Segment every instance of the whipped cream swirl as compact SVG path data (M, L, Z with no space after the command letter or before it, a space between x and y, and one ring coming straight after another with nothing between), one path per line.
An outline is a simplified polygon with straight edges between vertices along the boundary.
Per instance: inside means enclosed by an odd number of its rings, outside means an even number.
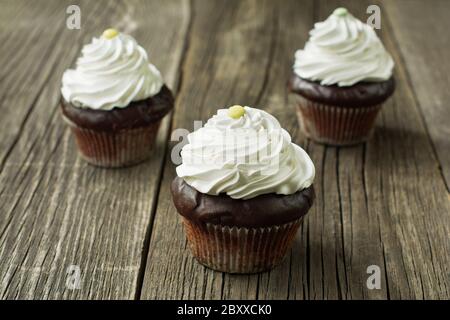
M244 115L237 119L230 117L227 109L221 109L201 128L188 135L188 143L181 150L182 164L176 168L177 174L188 184L200 192L211 195L217 195L223 193L235 199L249 199L263 194L272 193L288 195L308 187L312 184L315 174L315 168L310 158L304 150L292 142L289 133L283 129L275 118L266 112L255 108L244 107L245 111Z
M310 31L310 38L303 50L298 50L295 54L294 72L301 78L319 82L324 85L350 86L360 81L375 82L388 80L392 75L394 64L393 60L377 36L373 28L357 19L344 8L337 8L325 21L314 24L314 29Z
M115 107L120 108L126 107L133 101L142 100L157 94L163 85L162 76L155 66L149 63L146 51L131 36L120 33L112 38L105 37L93 38L92 42L83 47L81 57L77 58L76 69L67 69L63 75L61 91L64 99L77 107L101 110L110 110Z

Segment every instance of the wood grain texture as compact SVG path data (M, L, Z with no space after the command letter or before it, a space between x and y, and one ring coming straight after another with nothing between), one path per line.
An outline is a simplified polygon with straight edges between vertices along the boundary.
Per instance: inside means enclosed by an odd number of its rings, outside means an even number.
M445 0L420 1L416 0L402 0L398 1L385 1L385 14L392 26L392 35L406 70L406 79L411 86L414 100L419 107L427 130L431 138L434 150L440 163L440 168L445 179L448 191L450 191L450 109L449 105L450 97L450 81L449 72L450 64L447 53L450 47L450 39L448 35L450 24L448 17L450 10L450 2Z
M407 69L410 65L402 58L402 54L394 36L395 32L401 28L394 26L393 21L387 14L386 28L381 29L386 48L392 53L396 63L396 74L398 81L398 88L391 108L386 108L382 114L380 127L371 143L368 144L366 177L369 199L369 207L378 213L381 228L380 233L387 272L387 283L391 299L448 299L450 295L450 273L448 269L450 258L449 228L450 224L450 203L446 187L441 175L426 126L423 121L421 108L415 97L415 87L411 85ZM388 13L390 1L383 1L380 5Z
M187 3L181 0L161 7L158 1L122 2L100 1L79 2L82 14L82 30L71 31L65 28L65 10L69 3L57 1L41 1L16 7L8 2L2 12L6 18L16 10L22 12L19 26L14 29L10 19L10 45L2 47L1 60L3 81L0 89L2 117L2 170L0 176L0 298L96 298L134 298L140 286L142 274L142 255L146 253L147 236L157 187L168 133L169 117L162 125L154 157L147 163L131 168L116 170L99 169L88 165L78 158L73 139L59 116L58 107L61 73L74 62L82 45L111 25L118 25L135 36L140 44L149 51L150 57L165 76L170 87L177 87L178 65L182 55L188 18ZM71 290L66 287L67 269L70 265L79 265L81 272L81 286L79 290Z
M81 1L82 29L74 32L65 28L65 9L69 3L53 0L36 2L3 0L0 12L0 112L0 298L189 299L450 299L450 222L448 136L448 67L445 54L449 46L445 34L447 2L435 0L428 6L419 1L319 0L235 0L113 1ZM218 108L239 104L261 107L276 116L295 142L305 148L316 165L316 201L298 233L293 247L281 265L271 271L257 275L229 275L210 270L197 263L190 253L179 217L172 203L169 187L175 173L170 150L177 142L168 142L171 130L183 127L191 132L195 120L206 121ZM73 64L83 44L110 25L134 35L148 52L150 59L162 72L168 85L178 92L175 113L163 121L154 155L150 161L135 167L116 170L101 169L87 165L77 155L73 139L57 112L62 71ZM299 130L292 102L286 88L295 50L303 46L315 21L324 20L337 6L345 6L358 18L366 20L366 7L373 2L381 6L383 27L377 32L396 63L397 91L382 109L373 138L364 145L342 148L319 145L307 140ZM66 287L67 267L77 264L81 270L81 289L72 291ZM368 290L366 268L375 264L381 269L381 290Z
M169 184L174 176L173 165L167 160L158 202L141 298L240 299L376 299L448 298L448 221L449 205L446 190L440 175L412 88L406 78L405 68L387 22L380 35L397 62L396 74L399 84L395 96L384 107L373 139L365 145L348 148L332 148L308 142L299 133L292 103L288 100L285 84L289 74L294 50L302 46L314 21L325 19L335 7L343 5L364 21L369 1L283 1L282 5L269 2L240 1L221 8L222 2L214 2L206 6L195 2L187 59L183 69L184 79L178 99L173 128L192 128L194 120L205 120L219 107L237 103L261 107L275 115L298 143L306 148L316 165L316 202L299 233L293 248L283 263L272 271L258 275L231 275L218 273L207 269L195 262L190 253L169 194ZM367 268L370 264L379 266L382 274L382 290L370 290L366 288ZM182 112L189 108L189 114Z

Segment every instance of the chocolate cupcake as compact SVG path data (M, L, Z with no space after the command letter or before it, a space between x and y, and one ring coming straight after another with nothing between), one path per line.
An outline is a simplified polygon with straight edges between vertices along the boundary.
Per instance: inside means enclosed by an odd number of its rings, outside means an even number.
M310 33L310 38L303 50L296 51L292 77L289 81L289 90L295 94L298 119L301 129L305 135L317 142L333 145L350 145L366 141L373 130L378 112L385 101L391 96L395 89L395 82L392 74L394 65L393 60L371 27L365 24L354 17L344 8L338 8L325 21L315 24L314 28Z
M148 158L155 140L161 120L173 107L174 101L171 91L165 86L161 75L155 66L149 63L146 52L131 36L120 33L114 29L107 29L100 38L93 38L92 42L83 47L81 56L77 61L76 68L65 71L62 81L62 90L61 107L64 120L68 123L75 137L80 155L91 164L104 167L121 167L136 164Z
M173 181L171 187L174 204L182 218L190 247L195 258L204 265L215 270L232 273L253 273L268 270L279 264L292 244L298 229L314 200L314 190L312 184L315 173L314 165L304 150L291 142L291 138L274 117L264 111L248 107L234 106L228 109L220 109L202 128L188 135L189 143L184 146L181 152L182 164L176 168L177 176Z

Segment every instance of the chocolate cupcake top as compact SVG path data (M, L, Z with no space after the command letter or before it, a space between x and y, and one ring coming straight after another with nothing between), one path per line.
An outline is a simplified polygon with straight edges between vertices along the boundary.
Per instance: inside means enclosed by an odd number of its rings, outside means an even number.
M111 110L104 110L84 109L73 106L73 104L66 102L62 98L61 105L63 114L66 121L72 122L81 127L98 131L116 132L125 129L133 129L141 127L145 127L152 123L158 121L162 118L173 108L174 98L168 87L164 85L161 89L159 93L144 100L134 101L129 104L126 108L114 108Z
M378 82L385 81L391 78L394 65L393 59L385 49L372 27L358 20L344 8L337 8L325 21L314 24L314 29L310 31L310 37L303 50L298 50L295 54L295 62L293 68L295 74L304 79L318 82L322 85L336 85L340 87L351 86L359 82Z
M224 194L233 199L250 199L265 194L271 194L290 195L309 187L313 181L315 173L314 165L305 151L297 145L291 142L291 137L280 125L276 119L265 111L254 108L238 106L234 106L227 109L221 109L201 128L188 135L188 143L181 150L182 164L176 168L177 174L190 186L201 193L211 195Z
M386 81L380 82L360 82L348 87L340 87L337 85L324 86L316 82L300 78L298 75L293 74L288 84L290 90L316 102L348 108L370 107L381 103L391 96L395 89L395 81L393 77L390 78Z
M149 63L146 51L131 36L121 33L114 29L107 29L100 38L92 38L92 42L83 47L81 57L78 58L75 69L66 70L63 75L61 92L65 101L78 108L98 110L111 110L115 108L121 108L128 107L131 102L144 100L159 93L164 83L161 74L153 64Z
M313 185L289 195L279 195L274 193L261 195L244 201L233 199L225 194L220 194L216 196L201 193L186 183L182 178L176 177L171 184L171 190L175 206L180 214L188 219L197 223L209 223L222 225L253 228L280 225L291 222L307 214L315 199L315 195Z

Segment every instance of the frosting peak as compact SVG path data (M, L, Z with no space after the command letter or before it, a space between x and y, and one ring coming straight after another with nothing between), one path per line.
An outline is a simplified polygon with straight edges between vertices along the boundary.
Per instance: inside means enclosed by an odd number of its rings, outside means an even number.
M124 108L134 101L142 100L157 94L163 85L163 79L156 67L148 62L147 54L143 48L139 46L134 38L119 32L114 29L107 29L100 38L92 38L92 42L83 47L81 57L78 58L75 69L66 70L63 75L61 92L65 100L77 107L101 110L110 110L115 107Z
M373 28L357 19L344 8L337 8L326 20L315 24L314 29L310 31L310 37L303 50L298 50L295 54L294 72L300 77L308 80L317 81L324 85L350 86L360 81L375 82L388 80L392 75L394 63L391 57L384 47Z
M280 125L276 119L265 111L248 107L244 107L245 112L238 118L233 118L229 113L229 109L219 109L215 115L200 129L188 135L188 143L181 150L182 164L176 168L177 174L188 184L200 192L211 195L216 195L223 193L235 199L249 199L262 194L272 193L288 195L308 187L312 184L315 173L314 165L304 150L291 142L291 137Z

